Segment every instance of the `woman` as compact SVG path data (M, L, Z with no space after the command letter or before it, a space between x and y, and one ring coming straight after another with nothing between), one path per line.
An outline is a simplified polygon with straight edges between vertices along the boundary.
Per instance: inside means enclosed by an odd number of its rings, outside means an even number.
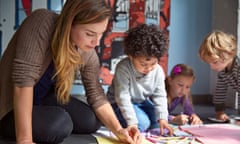
M140 143L141 139L138 129L123 129L114 114L110 105L105 97L98 79L99 61L94 48L99 45L99 41L106 28L112 12L110 8L105 2L105 0L68 0L64 6L60 15L54 13L43 9L37 10L30 15L23 23L16 32L10 42L0 62L0 108L1 130L5 137L12 138L16 138L17 144L31 144L35 142L44 143L59 143L72 133L83 133L87 134L95 132L101 125L100 121L114 133L121 141L129 143ZM76 70L80 70L83 83L85 87L88 105L76 99L70 97L70 92Z

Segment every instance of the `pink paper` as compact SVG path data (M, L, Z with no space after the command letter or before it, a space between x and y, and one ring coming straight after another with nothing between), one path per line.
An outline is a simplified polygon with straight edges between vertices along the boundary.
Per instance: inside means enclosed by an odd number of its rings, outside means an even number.
M207 124L199 126L184 127L180 127L185 131L187 131L192 134L196 136L197 136L197 138L205 144L240 144L240 126L229 124Z

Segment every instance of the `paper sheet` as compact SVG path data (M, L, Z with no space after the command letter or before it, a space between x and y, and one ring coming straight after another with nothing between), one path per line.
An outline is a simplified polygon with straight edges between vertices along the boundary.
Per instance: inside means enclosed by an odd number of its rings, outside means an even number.
M98 144L125 144L123 143L122 143L116 139L112 137L102 137L96 136L96 138L98 142ZM152 142L148 141L145 139L143 139L142 142L142 144L154 144Z
M183 143L189 143L191 140L191 138L195 138L205 144L240 144L240 126L235 125L231 124L204 124L206 125L190 126L181 126L180 129L182 130L175 129L177 135L182 136L188 138L185 142L180 142ZM97 138L98 144L124 144L120 142L117 139L109 130L105 129L106 130L100 130L95 134L93 135ZM152 144L155 142L151 142L146 138L152 138L150 137L155 135L153 135L147 133L143 134L144 138L142 144ZM151 139L154 141L163 141L163 138L159 136L157 136ZM173 142L172 138L166 137L167 140L169 138L168 143ZM188 132L192 135L188 135L184 132ZM175 140L175 143L180 141L179 140ZM190 142L193 143L200 143L196 141L194 142Z
M204 124L206 125L196 126L186 127L182 127L182 129L189 132L198 137L201 142L208 144L227 144L225 143L232 144L239 144L240 142L240 126L229 124Z
M103 128L99 130L93 135L96 137L98 144L125 144L123 143L122 143L118 140L117 139L115 135L108 130ZM142 141L142 144L153 144L153 143L149 141L144 138Z

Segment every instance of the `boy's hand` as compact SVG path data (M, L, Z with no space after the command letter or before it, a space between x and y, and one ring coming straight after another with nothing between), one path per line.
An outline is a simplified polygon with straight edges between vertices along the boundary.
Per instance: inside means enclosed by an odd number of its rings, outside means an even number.
M173 135L173 129L171 128L166 120L159 120L160 130L160 134L163 135L164 133L164 129L167 129L168 130L168 134L171 135Z
M220 112L216 112L216 117L215 115L216 119L217 119L226 121L230 119L229 118L228 115L223 112L224 111L218 111Z

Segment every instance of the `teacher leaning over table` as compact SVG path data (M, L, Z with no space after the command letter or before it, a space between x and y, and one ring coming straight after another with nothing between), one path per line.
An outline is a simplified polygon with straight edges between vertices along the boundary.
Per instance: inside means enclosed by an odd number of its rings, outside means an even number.
M128 143L140 143L141 139L140 132L136 129L126 129L122 128L115 116L111 107L106 99L98 78L99 68L99 61L94 48L99 45L99 41L106 28L112 12L110 7L105 2L105 0L67 0L60 15L44 9L40 9L35 11L29 16L24 21L15 33L1 59L0 64L0 109L1 131L6 138L16 139L17 144L48 143L60 143L72 133L85 134L93 133L101 127L101 122L112 131L118 137L120 141ZM85 88L88 105L70 96L70 92L76 70L80 71L83 83Z

